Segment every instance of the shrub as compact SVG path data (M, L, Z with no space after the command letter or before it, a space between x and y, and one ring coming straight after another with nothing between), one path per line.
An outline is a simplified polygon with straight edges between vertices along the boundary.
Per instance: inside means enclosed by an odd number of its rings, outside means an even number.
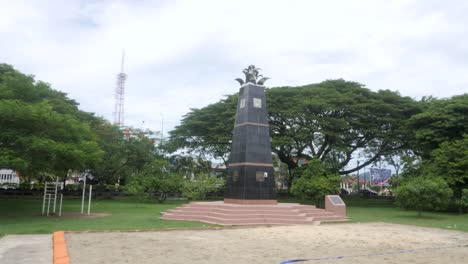
M453 191L449 187L444 179L436 177L415 177L402 182L402 185L396 189L396 202L397 206L407 209L414 209L418 211L420 217L423 210L443 210L447 207L453 195Z
M182 195L190 200L204 200L207 194L218 190L224 187L224 180L220 178L203 175L194 180L186 180L183 184L182 191Z
M138 174L132 177L130 181L126 186L126 190L131 193L136 195L142 199L148 193L154 193L158 194L157 198L159 202L163 202L166 200L168 193L179 192L183 182L182 177L177 175L168 173L165 168L169 164L164 160L155 160L149 164L144 167L142 171Z
M461 195L461 197L455 201L458 207L460 215L461 214L468 209L468 189L463 189Z
M320 161L316 160L312 160L302 171L298 173L299 178L295 178L292 185L291 189L291 193L303 199L308 199L314 201L316 206L323 207L323 203L325 195L332 194L337 194L340 190L339 185L341 181L341 177L337 174L327 172L322 165Z

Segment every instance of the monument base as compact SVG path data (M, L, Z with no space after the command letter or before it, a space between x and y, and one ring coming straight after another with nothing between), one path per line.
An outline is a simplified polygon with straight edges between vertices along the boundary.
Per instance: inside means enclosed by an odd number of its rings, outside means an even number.
M261 201L274 201L276 204L242 204L228 203L223 201L207 202L192 202L177 208L171 209L162 214L161 219L172 220L184 220L199 221L211 224L224 225L285 225L308 224L318 224L321 222L348 221L347 216L338 215L316 207L311 205L303 205L296 203L276 203L276 200L260 200ZM252 200L256 202L259 200Z
M224 201L224 203L232 204L249 205L276 205L278 201L274 200L253 200L239 199L235 199L225 198Z

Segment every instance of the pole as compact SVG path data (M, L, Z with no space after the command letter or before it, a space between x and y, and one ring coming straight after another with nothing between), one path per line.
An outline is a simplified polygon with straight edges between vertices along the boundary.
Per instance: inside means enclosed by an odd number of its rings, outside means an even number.
M61 192L60 204L59 211L59 216L61 216L62 209L62 205L63 195Z
M44 193L43 202L42 215L44 215L45 211L46 195L47 185L47 181L44 186Z
M48 203L47 212L47 216L49 216L49 210L50 206L51 194L48 194Z
M92 192L92 185L90 185L89 194L88 209L88 210L87 214L90 215L91 202Z
M82 199L81 214L85 213L84 212L84 207L85 191L86 183L87 173L84 173L83 188Z
M55 215L56 211L56 201L57 197L58 181L58 176L56 179L55 187L54 198L53 212Z

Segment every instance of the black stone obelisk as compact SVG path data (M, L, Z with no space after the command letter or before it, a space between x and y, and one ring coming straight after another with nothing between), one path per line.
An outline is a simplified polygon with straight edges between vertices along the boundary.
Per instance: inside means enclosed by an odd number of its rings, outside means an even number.
M268 119L267 120L266 98L263 86L248 82L240 88L237 110L232 142L232 147L228 171L227 187L225 192L224 199L226 203L251 204L276 204L276 197L274 173L272 162L272 155Z

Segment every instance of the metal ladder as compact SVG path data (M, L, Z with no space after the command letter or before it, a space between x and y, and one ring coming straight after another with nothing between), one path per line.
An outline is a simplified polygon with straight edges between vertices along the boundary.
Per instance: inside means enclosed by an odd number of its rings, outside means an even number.
M58 178L57 178L55 182L46 182L44 188L43 204L42 211L42 215L47 214L45 215L49 216L50 211L50 207L51 199L53 202L53 212L51 213L55 214L56 212L56 208L57 196L59 188L60 186L60 190L63 190L63 185L60 181L59 183ZM59 216L61 216L61 214L63 195L61 191L60 192L60 201L59 212ZM47 202L47 213L45 210L45 206Z

